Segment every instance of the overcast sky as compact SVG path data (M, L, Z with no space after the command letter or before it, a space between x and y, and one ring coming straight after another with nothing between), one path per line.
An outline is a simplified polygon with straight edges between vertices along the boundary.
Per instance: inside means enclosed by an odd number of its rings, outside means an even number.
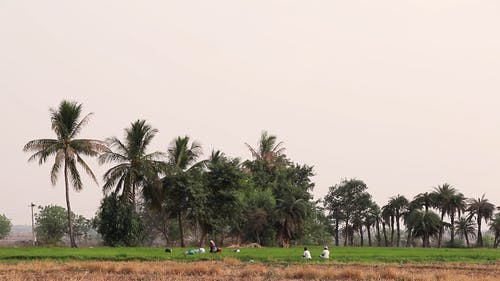
M27 162L28 155L21 150L28 140L55 137L50 128L49 110L65 98L83 103L85 113L94 112L91 122L79 137L103 139L112 136L123 137L123 129L136 119L145 119L159 131L150 149L165 151L173 137L186 134L203 144L205 156L217 148L232 156L246 159L251 156L244 143L256 144L262 130L267 130L285 143L286 153L295 162L315 166L315 198L322 198L330 187L345 178L359 178L366 182L372 195L380 205L398 193L410 197L447 182L469 197L485 196L495 204L500 204L500 16L500 1L461 0L295 1L290 0L212 1L44 1L0 0L0 81L1 177L0 210L16 224L31 224L28 203L65 205L63 181L51 187L49 173L52 161L42 166ZM88 180L83 192L71 193L72 207L76 213L92 218L102 197L101 188ZM107 168L90 161L99 179Z

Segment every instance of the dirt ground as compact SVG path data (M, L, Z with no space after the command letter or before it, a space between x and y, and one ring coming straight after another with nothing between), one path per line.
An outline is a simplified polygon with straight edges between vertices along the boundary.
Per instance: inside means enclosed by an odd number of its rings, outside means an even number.
M18 281L33 280L98 280L126 281L137 280L219 280L225 281L234 280L243 280L247 281L258 280L358 280L437 281L461 281L468 280L487 281L500 280L500 263L483 265L479 264L430 264L426 265L418 264L392 265L358 265L354 264L269 266L256 263L246 264L234 259L227 259L222 262L195 262L189 263L167 262L34 262L0 263L0 280Z

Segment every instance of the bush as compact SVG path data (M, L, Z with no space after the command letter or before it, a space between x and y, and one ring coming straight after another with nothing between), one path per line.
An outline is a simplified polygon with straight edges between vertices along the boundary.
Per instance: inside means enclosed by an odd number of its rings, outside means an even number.
M0 214L0 239L2 239L6 238L9 234L11 230L12 225L10 220L3 214Z
M67 210L62 207L54 205L47 206L39 206L39 211L35 216L35 230L38 243L43 244L54 245L61 241L65 234L69 234L68 220L67 215ZM85 235L90 231L90 224L89 220L79 215L72 214L73 229L76 240Z
M453 243L449 240L444 243L444 247L447 248L466 248L466 246L463 240L461 239L455 239Z
M96 227L98 232L102 235L105 245L114 247L119 246L137 246L141 244L143 239L144 226L140 217L136 212L131 204L120 200L115 194L111 194L103 199L97 215L94 221L94 227Z

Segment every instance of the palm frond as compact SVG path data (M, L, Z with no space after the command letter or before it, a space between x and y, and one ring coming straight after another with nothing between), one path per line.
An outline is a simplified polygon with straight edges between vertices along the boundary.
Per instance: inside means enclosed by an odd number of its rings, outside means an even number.
M81 131L84 126L88 124L90 120L90 116L94 114L93 113L89 113L76 124L73 127L71 132L69 136L69 139L72 139L78 135Z
M68 168L70 177L74 190L78 192L79 191L83 188L83 186L80 175L76 166L76 162L73 158L72 160L68 161Z
M91 169L83 159L82 159L78 154L76 158L78 162L78 163L83 167L85 171L92 179L97 185L98 183L97 179L96 177Z
M56 155L53 166L52 165L51 176L51 181L52 185L55 185L57 181L58 177L58 174L62 164L65 161L64 156L65 156L63 150L59 150Z

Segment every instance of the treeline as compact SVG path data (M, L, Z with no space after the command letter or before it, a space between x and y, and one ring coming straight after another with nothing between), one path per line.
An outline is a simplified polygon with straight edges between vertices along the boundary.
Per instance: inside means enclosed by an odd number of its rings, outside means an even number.
M208 239L235 244L255 242L262 245L288 247L294 244L329 244L333 235L336 245L365 245L365 234L371 246L376 239L376 245L401 246L401 222L406 228L406 246L416 245L416 239L421 237L423 246L429 246L436 235L439 247L446 231L450 230L453 246L455 233L468 239L475 233L474 220L477 225L477 245L482 247L481 222L492 219L494 206L483 198L473 201L463 200L459 208L450 205L460 193L448 185L439 187L428 195L422 194L410 202L402 196L393 197L386 206L378 207L367 191L367 186L360 180L346 180L332 187L323 200L313 202L313 167L294 162L286 156L283 144L273 135L263 132L256 147L247 144L252 159L244 160L227 155L221 151L213 151L204 159L201 145L187 136L176 137L165 151L149 151L149 145L159 132L144 120L137 120L125 129L123 138L112 137L104 141L76 138L84 125L88 123L89 114L82 118L82 105L74 102L62 101L58 108L51 110L52 128L58 138L33 140L25 144L24 151L33 153L29 160L37 160L40 165L53 156L55 160L51 170L51 180L54 185L63 173L66 191L67 230L72 248L76 246L74 224L75 215L71 211L69 188L73 187L77 191L83 188L80 176L81 169L97 182L97 178L82 157L98 157L100 164L111 166L103 175L105 196L92 223L107 245L140 245L161 237L169 245L205 244ZM490 225L495 234L495 246L498 246L499 218L498 213ZM454 227L466 221L466 232ZM428 209L440 210L440 216ZM451 223L444 222L444 217L450 217ZM444 190L438 197L438 190Z
M477 248L485 246L483 236L483 222L489 223L489 230L495 235L489 246L497 248L500 242L500 212L495 213L500 207L496 208L484 195L480 198L467 198L449 184L442 184L427 192L418 194L410 200L399 194L390 198L384 206L380 207L368 192L366 184L362 180L350 179L331 187L323 202L328 214L328 219L332 222L335 245L340 245L341 239L344 246L354 246L356 237L359 246L364 246L366 237L368 246L377 245L375 246L398 247L402 246L411 247L416 246L429 247L433 246L440 247L461 247L464 240L468 248L475 239ZM443 243L445 235L450 239Z

